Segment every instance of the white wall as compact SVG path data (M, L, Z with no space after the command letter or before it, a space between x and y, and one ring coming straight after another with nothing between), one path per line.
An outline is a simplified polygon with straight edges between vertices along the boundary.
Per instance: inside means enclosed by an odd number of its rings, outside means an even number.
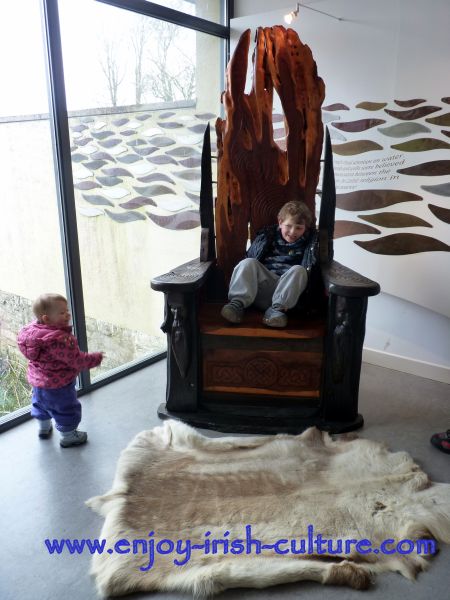
M449 95L450 39L448 32L450 5L448 0L436 0L426 3L421 0L317 0L304 3L344 19L339 21L300 7L299 18L292 23L302 41L311 47L318 66L319 75L325 80L327 94L325 103L342 102L355 106L356 101L385 101L391 99L425 98L429 103ZM409 277L404 298L394 293L395 289L388 286L389 292L370 299L365 344L365 360L450 383L450 298L441 298L448 288L442 281L448 282L450 269L449 253L430 252L398 258L404 262L391 262L392 268ZM285 0L235 0L235 18L231 22L233 43L246 28L284 24L283 15L296 7ZM347 240L335 242L335 258L353 268L352 260L360 251ZM436 273L431 273L426 265L434 265L445 266L440 279ZM427 288L427 302L420 302L420 288ZM440 205L448 208L448 198L440 198ZM377 279L372 273L358 267L367 276ZM439 178L432 183L442 183L449 179ZM447 239L442 241L450 242L447 225ZM372 260L367 260L368 269Z

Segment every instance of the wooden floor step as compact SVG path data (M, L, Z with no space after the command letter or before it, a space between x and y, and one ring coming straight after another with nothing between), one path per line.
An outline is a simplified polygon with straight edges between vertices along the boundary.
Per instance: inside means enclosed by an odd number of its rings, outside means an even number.
M199 324L200 332L205 335L262 338L273 338L281 340L310 339L323 338L325 333L325 317L304 318L300 315L290 314L287 328L269 328L262 323L263 312L252 308L247 309L244 314L244 318L241 324L230 324L220 314L223 303L204 303L199 310Z

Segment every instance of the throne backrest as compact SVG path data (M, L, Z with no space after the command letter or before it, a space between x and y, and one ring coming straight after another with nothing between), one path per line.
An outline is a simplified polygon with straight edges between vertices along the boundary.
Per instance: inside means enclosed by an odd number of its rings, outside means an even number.
M303 44L294 30L278 26L267 28L258 28L253 56L253 80L250 94L245 94L250 38L250 29L242 34L227 69L227 87L222 96L226 119L217 119L216 126L218 153L218 182L215 221L217 263L228 281L234 266L244 257L249 233L252 240L259 228L276 223L278 211L285 202L295 199L305 202L315 215L315 195L319 178L323 136L321 108L325 93L324 83L317 73L316 65L309 47ZM285 141L277 144L274 139L272 114L274 91L278 93L284 115Z

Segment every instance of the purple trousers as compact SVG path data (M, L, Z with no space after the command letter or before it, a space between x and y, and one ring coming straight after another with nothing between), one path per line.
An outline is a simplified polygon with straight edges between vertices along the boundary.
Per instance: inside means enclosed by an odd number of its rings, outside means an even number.
M81 405L76 395L75 381L63 387L54 389L34 387L32 389L32 402L31 415L39 420L47 420L53 418L55 422L56 429L62 432L72 431L77 428L81 420Z

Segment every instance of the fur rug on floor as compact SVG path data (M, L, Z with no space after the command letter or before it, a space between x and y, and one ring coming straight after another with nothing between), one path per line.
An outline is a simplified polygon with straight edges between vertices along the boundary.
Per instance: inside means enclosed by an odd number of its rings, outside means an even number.
M112 489L104 495L91 498L86 504L106 518L99 538L107 540L104 552L93 556L92 570L99 593L105 596L115 596L133 592L164 590L189 592L196 596L207 596L232 587L264 587L287 582L307 580L365 590L378 572L397 571L411 579L428 565L427 556L436 540L450 543L450 485L432 483L406 452L389 452L383 444L353 436L333 441L329 435L311 427L299 436L288 435L208 438L177 421L166 421L164 425L138 434L121 455ZM418 554L414 549L416 540L427 540Z

